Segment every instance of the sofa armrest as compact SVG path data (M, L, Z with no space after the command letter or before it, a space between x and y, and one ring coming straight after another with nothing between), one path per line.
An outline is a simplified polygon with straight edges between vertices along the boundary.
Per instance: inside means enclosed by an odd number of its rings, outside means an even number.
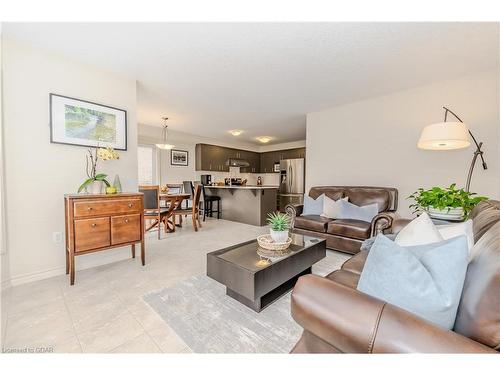
M393 222L400 216L396 212L392 212L386 211L388 212L382 212L373 218L371 224L371 237L375 236L380 233L390 232Z
M394 219L391 227L389 233L395 234L399 233L402 229L412 221L412 219L402 218L398 218Z
M328 279L313 275L300 277L293 291L291 307L292 317L307 331L328 343L339 351L347 353L409 353L413 352L432 353L496 353L495 350L450 331L444 330L404 310Z
M290 216L291 220L291 226L293 229L294 225L295 217L299 216L302 214L303 210L303 204L287 204L285 208L285 212Z

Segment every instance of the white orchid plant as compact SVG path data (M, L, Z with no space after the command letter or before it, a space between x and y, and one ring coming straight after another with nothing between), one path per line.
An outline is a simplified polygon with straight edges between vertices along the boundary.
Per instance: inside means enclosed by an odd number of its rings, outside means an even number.
M78 194L85 189L91 184L96 181L100 181L104 183L108 188L112 185L106 180L107 174L101 173L97 173L97 164L99 159L104 161L109 160L119 160L119 153L110 147L105 148L97 147L94 153L92 148L88 148L86 156L86 172L88 179L83 182L78 189Z

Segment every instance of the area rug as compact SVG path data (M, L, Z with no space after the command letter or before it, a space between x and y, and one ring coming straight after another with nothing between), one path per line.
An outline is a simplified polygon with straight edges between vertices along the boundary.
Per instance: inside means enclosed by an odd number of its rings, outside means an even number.
M191 349L195 353L288 353L293 347L302 333L302 328L295 323L290 314L290 291L258 314L225 294L225 286L204 275L199 275L180 282L174 286L145 295L144 299ZM337 253L329 252L328 256L313 266L313 274L324 275L338 268L349 257Z

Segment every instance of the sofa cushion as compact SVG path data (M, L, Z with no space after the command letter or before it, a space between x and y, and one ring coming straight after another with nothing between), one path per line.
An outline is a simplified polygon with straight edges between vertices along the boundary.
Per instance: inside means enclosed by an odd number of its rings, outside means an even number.
M360 275L362 271L367 258L368 252L364 251L361 251L361 252L352 257L345 262L344 263L341 268L343 270L354 273Z
M443 240L443 238L427 213L423 212L422 214L413 220L398 233L394 242L401 246L415 246L439 242Z
M389 208L391 201L391 197L389 193L386 189L380 188L371 188L353 187L351 188L346 188L344 192L345 196L349 196L349 201L358 206L365 206L373 203L377 203L379 212L385 211Z
M350 219L361 220L366 222L371 223L373 219L379 212L377 203L373 203L368 205L362 206L358 206L343 199L338 201L337 215L333 218L340 219Z
M452 329L454 324L465 278L468 261L468 252L466 236L462 236L439 242L420 246L402 247L380 234L373 245L369 253L359 280L357 289L371 296L400 307L434 323L445 329Z
M296 217L294 223L294 227L302 229L307 230L318 232L325 233L327 228L328 223L332 221L332 219L322 217L318 215L303 215Z
M370 237L371 223L359 220L349 219L338 219L340 220L335 220L328 223L327 233L349 238L366 239Z
M321 195L315 199L306 195L304 195L304 202L302 215L320 215L323 213L324 201L325 195L323 194Z
M330 198L334 200L337 200L344 197L344 192L343 194L344 188L342 187L334 187L327 186L323 187L312 187L309 192L309 196L316 200L320 195L324 194Z
M356 289L360 278L360 275L344 270L338 270L333 272L326 276L326 278L353 289Z

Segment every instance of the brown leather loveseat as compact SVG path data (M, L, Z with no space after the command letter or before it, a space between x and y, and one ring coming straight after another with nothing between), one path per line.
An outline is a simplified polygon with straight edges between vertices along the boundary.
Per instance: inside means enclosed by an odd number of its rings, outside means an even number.
M472 251L457 316L453 330L445 330L407 311L358 291L356 287L368 253L363 251L346 261L341 269L333 272L325 277L310 275L300 277L293 291L291 310L293 318L304 328L303 335L292 351L296 353L407 353L411 352L432 353L495 353L500 351L500 201L482 201L472 212L474 234L476 243ZM396 231L409 221L396 220L392 228Z
M370 223L361 220L341 219L335 220L317 215L302 215L303 205L289 205L284 209L292 217L293 231L296 233L325 238L327 248L353 254L359 252L361 243L375 233L390 230L393 220L396 216L395 212L397 208L398 198L398 192L396 188L357 186L322 186L310 188L309 196L316 200L322 193L334 200L348 197L350 202L359 206L378 203L379 213Z

